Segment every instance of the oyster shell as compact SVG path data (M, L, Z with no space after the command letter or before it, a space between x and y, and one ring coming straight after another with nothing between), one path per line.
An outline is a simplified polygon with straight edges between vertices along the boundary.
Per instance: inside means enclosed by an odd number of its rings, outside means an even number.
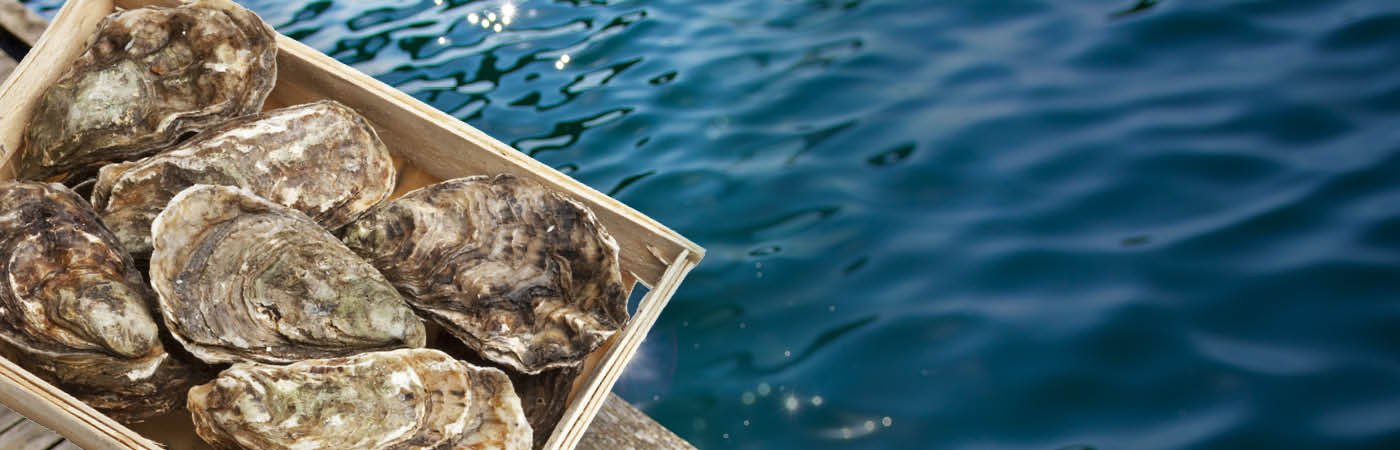
M527 419L533 429L534 448L539 449L547 442L563 415L567 406L567 402L575 380L583 370L581 366L545 370L533 375L511 372L507 372L521 401Z
M367 351L424 346L425 328L394 288L379 273L304 214L260 198L243 189L225 186L197 185L178 194L153 222L154 248L151 260L151 282L158 296L164 320L176 339L198 358L211 363L250 361L280 364L309 359L344 356Z
M454 360L438 350L407 349L363 354L345 358L304 361L287 366L239 364L225 371L215 381L190 389L188 403L198 435L217 449L300 450L329 449L458 449L473 448L530 449L532 433L506 375L498 369L477 367Z
M327 229L337 229L387 198L394 190L395 172L390 154L366 120L354 111L334 101L323 101L235 119L207 130L170 151L141 160L102 166L91 199L103 220L132 254L148 254L151 249L151 222L177 193L194 184L236 185L267 199L303 212Z
M508 175L460 178L426 186L386 203L342 229L342 239L354 251L371 262L408 297L408 301L485 358L526 373L580 364L583 358L624 325L628 317L616 243L587 208L536 183Z
M541 449L548 441L566 409L574 383L583 371L584 365L544 370L537 374L527 374L514 371L508 367L500 368L509 377L533 432L534 449ZM459 340L451 339L438 342L440 350L461 361L474 365L485 367L493 367L497 365L484 359Z
M227 0L195 0L174 8L142 8L113 13L100 23L94 38L61 78L43 93L24 133L17 169L20 179L43 179L60 173L92 168L106 162L127 160L155 153L173 145L184 135L231 118L257 112L275 83L276 34L251 11Z
M164 413L178 406L185 390L193 383L193 369L167 353L159 338L159 328L152 312L154 297L129 257L83 199L59 184L8 182L0 185L0 277L6 281L0 287L0 338L13 361L92 406L105 411L120 420L133 421Z

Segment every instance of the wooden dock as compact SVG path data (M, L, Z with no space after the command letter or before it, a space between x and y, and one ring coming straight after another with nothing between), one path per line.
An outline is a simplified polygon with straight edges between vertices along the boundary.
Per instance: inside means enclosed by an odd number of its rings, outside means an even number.
M637 449L682 450L694 447L615 394L610 394L577 447L581 450L614 450ZM0 450L81 450L78 446L68 441L58 434L5 407L0 404ZM17 44L32 47L48 24L42 18L14 0L0 0L0 48ZM7 53L0 53L0 81L8 76L18 62Z
M695 448L614 394L610 396L577 447L576 450L645 450L649 449L666 450L694 450ZM9 450L81 450L81 448L54 432L5 407L0 404L0 449Z

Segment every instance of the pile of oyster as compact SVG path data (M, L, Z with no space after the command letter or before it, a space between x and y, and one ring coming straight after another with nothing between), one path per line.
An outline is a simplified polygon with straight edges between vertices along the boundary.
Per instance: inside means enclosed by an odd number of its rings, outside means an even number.
M466 177L423 187L392 200L397 174L389 151L363 116L337 102L323 101L260 113L276 79L276 34L253 13L227 0L192 0L177 7L124 10L106 18L82 55L42 96L29 122L17 160L19 180L0 184L0 348L8 358L116 419L134 423L187 407L202 439L219 449L412 449L540 447L551 433L584 359L629 320L616 243L586 206L534 182L507 175ZM425 348L439 329L447 331L434 350Z

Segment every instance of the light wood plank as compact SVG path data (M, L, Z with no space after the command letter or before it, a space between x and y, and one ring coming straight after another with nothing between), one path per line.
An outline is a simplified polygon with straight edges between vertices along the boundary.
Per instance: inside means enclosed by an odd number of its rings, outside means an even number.
M74 38L92 35L98 24L113 7L110 0L74 0L65 4L57 14L54 27L40 36L34 47L45 54L45 58L26 58L0 86L0 152L6 159L0 167L0 179L9 179L13 173L13 152L17 149L22 130L41 90L62 74L66 67L63 61L71 61L82 51L81 40L76 44ZM4 358L0 358L0 401L33 420L37 425L64 429L68 436L89 450L140 448L157 449L153 442L137 434Z
M576 450L695 450L693 446L616 395L610 395L595 417L591 425L578 444Z
M7 57L7 55L0 54L0 80L7 78L13 71L17 65L17 62Z
M675 256L686 249L696 263L703 255L703 248L629 207L539 162L459 120L433 108L365 74L354 70L315 50L285 36L279 36L279 81L268 100L276 105L298 104L325 98L332 98L357 110L369 120L388 147L434 177L445 179L467 175L508 173L531 179L562 192L587 205L618 241L623 267L649 286L654 286Z
M684 278L695 265L687 251L683 250L650 292L642 300L636 313L620 333L613 337L620 341L607 349L602 363L598 369L584 374L584 388L574 396L574 402L569 405L545 448L549 450L572 449L578 444L586 430L586 426L607 399L614 384L634 355L638 347Z
M0 434L0 449L13 450L44 450L65 439L61 436L34 422L26 420L21 423Z
M587 449L630 448L685 449L693 447L608 391L687 272L702 258L705 250L643 215L562 175L527 158L500 142L448 116L445 120L463 127L451 130L445 138L465 140L511 163L503 166L497 162L473 168L525 174L580 197L601 213L601 220L623 222L617 237L624 246L624 267L631 267L626 276L630 282L635 274L653 288L629 325L589 359L589 368L579 381L561 429L573 428L553 437L550 448L570 448L575 444ZM60 424L77 419L87 428L65 427L75 438L88 442L89 450L111 448L153 448L152 443L84 405L0 358L0 380L26 388L18 392L0 388L0 401L18 405L43 423ZM0 434L0 449L81 449L78 445L0 405L0 430L11 430ZM24 72L24 80L7 80L0 89L0 132L22 124L16 112L29 109L30 105L12 101L17 98L32 98L35 90L57 76L51 64ZM110 8L111 0L71 0L59 14L60 21L72 14L65 36L87 35L101 17L90 11ZM19 21L9 4L19 5L12 0L0 0L0 25L30 43L35 43L45 24L31 12ZM321 54L283 37L278 43L286 54L291 41L292 56L313 69L332 70L337 63ZM269 104L306 101L311 94L296 86L276 91ZM389 128L411 136L385 139L415 145L424 123L394 123L407 128ZM437 111L417 111L420 119L430 122L444 120ZM378 86L393 92L365 92L365 96L408 96L385 86ZM427 179L439 175L408 165L417 177ZM585 432L583 426L594 413L604 416ZM6 79L5 62L13 62L0 55L0 79ZM5 167L0 168L0 178L7 178L10 155L5 155ZM70 11L69 7L82 2L84 11ZM22 34L10 28L17 26L31 27ZM403 104L388 103L386 109L405 108ZM0 143L0 155L14 148ZM180 450L183 446L167 441L168 448ZM426 106L414 102L406 107L421 109ZM448 174L464 169L452 165ZM155 0L147 3L175 3L167 0ZM461 156L445 155L450 160L461 160ZM201 441L188 448L205 448ZM409 152L409 160L422 160ZM460 152L460 147L441 150ZM59 51L71 51L71 45Z
M31 46L35 45L47 26L47 22L42 18L15 0L0 0L0 26Z
M18 422L24 420L26 420L25 417L3 405L0 405L0 432L9 428Z
M85 450L73 443L72 441L65 440L57 446L50 450Z
M610 394L587 431L578 444L577 450L687 450L696 448L615 394ZM14 433L0 433L0 449L11 450L44 449L58 441L63 441L50 450L83 450L79 446L55 433L26 419L21 415L0 405L0 430L19 430ZM32 438L28 440L19 439L20 435Z

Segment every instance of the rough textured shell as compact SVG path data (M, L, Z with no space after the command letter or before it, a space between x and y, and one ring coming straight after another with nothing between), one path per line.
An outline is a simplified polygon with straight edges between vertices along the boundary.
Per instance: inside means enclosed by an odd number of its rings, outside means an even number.
M0 189L0 280L0 336L12 360L93 406L123 420L135 420L163 413L178 405L182 395L192 382L192 369L169 355L159 340L158 327L151 310L155 299L131 260L83 199L59 184L7 182Z
M515 371L507 367L502 369L509 377L533 432L534 449L541 449L547 442L565 412L575 382L584 369L583 365L544 370L537 374L528 374ZM486 360L459 340L437 341L436 347L458 360L482 367L495 367L499 365Z
M236 119L205 131L170 151L141 160L102 166L92 196L93 204L104 221L132 254L148 254L151 249L151 222L177 193L196 183L240 186L266 199L299 210L327 229L337 229L387 198L394 188L395 172L390 154L366 120L354 111L334 101L323 101Z
M253 13L228 0L195 0L175 8L142 8L114 13L102 21L93 40L62 77L44 92L26 128L18 162L18 176L22 179L42 179L60 173L93 168L105 162L127 160L158 152L175 144L184 135L228 119L257 112L275 83L276 34Z
M350 248L373 263L408 297L408 301L487 359L526 373L577 365L628 320L616 243L586 207L538 184L519 178L504 175L495 177L472 177L445 181L416 190L384 204L342 230L342 238Z
M260 198L243 189L224 186L197 185L179 193L153 223L154 247L151 260L151 280L159 298L162 315L173 335L194 355L210 363L250 361L285 363L308 359L344 356L367 351L424 346L425 332L422 324L395 289L379 273L304 214Z
M537 374L527 374L512 372L507 372L515 388L516 395L520 397L527 419L533 429L534 449L540 449L546 443L564 414L573 384L583 370L581 366L544 370Z
M530 449L532 433L506 375L496 368L482 368L459 362L436 350L414 349L369 353L346 358L305 361L287 366L238 364L222 373L215 381L191 389L188 401L198 435L218 449L299 450L337 449L398 450L433 449Z

